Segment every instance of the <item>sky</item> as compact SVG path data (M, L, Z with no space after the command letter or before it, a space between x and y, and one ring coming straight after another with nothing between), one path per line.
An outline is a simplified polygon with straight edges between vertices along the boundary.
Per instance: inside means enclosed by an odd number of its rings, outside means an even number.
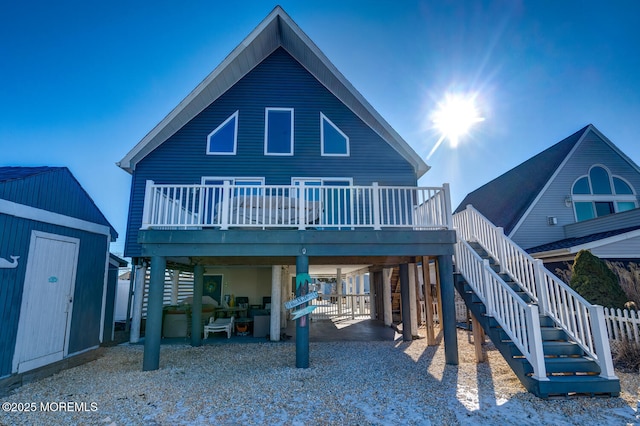
M455 209L466 194L591 123L634 161L640 164L640 4L636 0L606 2L585 0L493 1L339 0L281 1L280 5L392 127L425 159L440 137L430 118L446 93L462 93L473 96L483 121L476 124L455 148L445 142L427 160L432 169L418 182L426 187L450 183L452 204ZM111 252L123 253L131 176L115 165L198 84L265 18L277 3L252 0L236 2L202 1L33 1L4 2L0 8L0 166L67 166L120 235Z

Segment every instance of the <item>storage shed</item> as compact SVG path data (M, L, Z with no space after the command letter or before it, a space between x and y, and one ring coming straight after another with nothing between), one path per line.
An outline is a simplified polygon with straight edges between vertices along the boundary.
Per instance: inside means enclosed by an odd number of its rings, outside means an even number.
M109 244L117 238L117 233L71 173L66 167L0 167L0 315L3 325L0 329L0 379L64 360L98 347L102 341L105 328L105 311L113 312L113 297L107 300L109 253Z

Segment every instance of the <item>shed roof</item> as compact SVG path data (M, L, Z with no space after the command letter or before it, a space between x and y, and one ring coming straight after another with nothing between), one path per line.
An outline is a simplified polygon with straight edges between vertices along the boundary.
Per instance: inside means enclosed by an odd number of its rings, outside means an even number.
M270 14L183 100L157 125L119 162L118 166L131 173L139 162L223 94L262 61L281 46L333 94L388 143L412 165L419 179L430 168L410 146L382 117L338 70L280 6L276 6Z
M45 166L35 167L22 167L9 166L5 167L0 167L0 182L3 182L15 179L20 179L41 173L51 171L58 168Z
M0 198L14 203L21 204L95 223L109 227L112 241L116 240L118 235L116 230L108 221L90 196L80 184L67 167L51 167L47 166L29 167L6 166L0 168Z

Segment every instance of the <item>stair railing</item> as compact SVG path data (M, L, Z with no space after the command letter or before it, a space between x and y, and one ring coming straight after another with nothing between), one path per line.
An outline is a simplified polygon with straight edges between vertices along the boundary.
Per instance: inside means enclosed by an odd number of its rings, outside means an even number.
M456 245L456 266L467 282L486 307L486 315L493 317L533 367L533 377L538 380L549 380L546 375L538 308L536 305L529 305L514 291L503 280L490 266L489 261L480 257L466 241L460 239Z
M544 267L543 262L533 258L508 237L504 233L501 228L495 226L472 206L468 204L467 209L453 216L453 222L460 239L477 242L499 263L501 271L509 275L513 281L525 291L539 307L540 313L549 316L599 365L602 377L609 378L615 377L603 310L601 306L591 304Z

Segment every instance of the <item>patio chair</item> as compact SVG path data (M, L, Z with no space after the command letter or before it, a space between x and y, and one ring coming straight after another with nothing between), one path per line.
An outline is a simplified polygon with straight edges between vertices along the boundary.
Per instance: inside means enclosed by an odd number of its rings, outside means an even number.
M212 316L209 320L209 324L204 326L204 339L208 338L208 333L223 332L227 332L227 338L230 338L234 325L234 315L229 318L219 318L215 319Z

